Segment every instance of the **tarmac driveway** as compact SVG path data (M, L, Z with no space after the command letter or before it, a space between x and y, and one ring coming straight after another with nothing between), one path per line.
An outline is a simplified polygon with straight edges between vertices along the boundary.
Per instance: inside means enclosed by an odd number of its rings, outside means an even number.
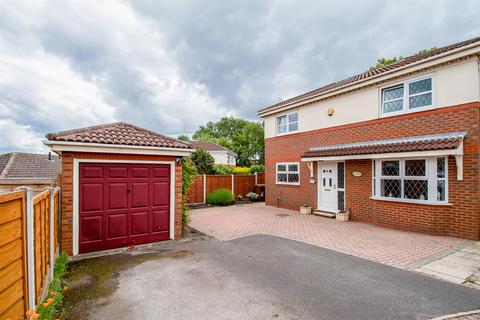
M367 260L305 243L267 235L254 235L227 241L220 241L203 235L189 240L156 244L133 252L75 262L71 264L70 289L66 295L66 308L63 318L71 319L284 319L429 319L436 316L480 308L480 291Z

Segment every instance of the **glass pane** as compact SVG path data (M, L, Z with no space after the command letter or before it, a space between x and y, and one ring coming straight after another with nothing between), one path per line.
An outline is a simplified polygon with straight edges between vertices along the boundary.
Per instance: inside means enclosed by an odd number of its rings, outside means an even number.
M385 197L396 198L400 198L401 196L401 182L400 180L396 180L382 179L381 182L381 196Z
M291 171L296 172L298 171L298 164L289 164L288 167L288 171L293 172Z
M294 122L296 123L290 123L289 126L289 132L296 131L298 130L298 122Z
M338 191L338 210L342 212L343 211L345 210L344 199L344 191Z
M445 158L443 157L438 157L437 160L437 177L440 178L445 178Z
M390 161L382 161L382 175L385 176L399 176L400 170L399 160L392 160Z
M424 94L415 96L409 98L409 107L410 109L415 108L426 106L428 106L432 104L432 94L430 93L426 93L428 94Z
M285 172L286 170L286 165L284 164L281 164L277 165L277 171L280 171Z
M278 126L285 125L286 125L286 120L287 120L286 116L280 116L282 117L278 117L277 120L277 124Z
M438 181L437 182L437 201L445 201L445 196L446 192L445 187L445 182L444 180L440 180Z
M298 120L298 113L292 113L294 114L290 114L289 117L289 123L293 122L297 122Z
M337 178L338 188L343 189L344 187L344 164L343 162L339 162L338 165L338 171Z
M292 183L296 183L299 182L299 174L295 173L289 173L288 176L288 182Z
M287 126L285 125L281 125L283 126L279 126L278 129L278 133L286 133L287 129Z
M387 101L396 99L403 98L404 90L403 85L401 86L392 88L384 89L383 92L383 101Z
M425 176L426 174L426 161L424 160L405 160L405 175L408 176Z
M432 89L432 80L433 79L429 78L427 79L426 79L410 83L409 86L409 93L410 95L427 91L431 91Z
M428 181L426 180L405 180L404 183L404 197L408 199L428 200Z
M277 181L280 182L287 182L287 174L285 173L278 173L277 176Z
M385 102L383 106L383 112L386 113L400 111L403 109L403 100L397 100L395 101L389 102Z

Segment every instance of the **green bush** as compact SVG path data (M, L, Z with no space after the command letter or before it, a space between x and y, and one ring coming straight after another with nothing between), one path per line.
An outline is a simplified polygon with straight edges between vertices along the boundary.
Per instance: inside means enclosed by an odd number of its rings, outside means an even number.
M50 319L56 319L59 315L60 310L63 304L64 284L65 278L67 274L68 262L69 258L68 255L62 252L55 261L54 266L54 273L53 278L49 285L48 290L48 295L43 302L38 305L37 311L41 319L49 320ZM52 300L52 302L48 302Z
M233 203L234 199L234 196L232 192L228 189L218 189L214 191L207 195L207 199L206 200L208 204L215 205L221 205L225 206Z
M190 157L188 157L183 159L182 166L182 222L184 227L188 226L190 218L189 217L189 213L188 208L186 202L186 197L189 190L196 178L197 174L197 169Z
M214 174L218 175L222 175L233 174L234 172L232 168L230 167L225 166L221 165L215 165L213 169Z
M263 173L261 172L265 172L265 168L264 165L259 164L257 165L252 165L249 169L249 174L254 174L258 172Z
M202 149L197 149L196 151L192 153L191 158L191 159L195 165L199 174L210 174L213 172L214 164L215 161L212 155L206 151Z

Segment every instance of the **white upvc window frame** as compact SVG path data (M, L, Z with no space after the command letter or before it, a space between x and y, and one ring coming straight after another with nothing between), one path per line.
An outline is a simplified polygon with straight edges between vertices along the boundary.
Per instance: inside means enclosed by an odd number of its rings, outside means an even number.
M275 125L276 135L284 135L297 132L299 131L299 115L298 111L294 111L292 112L286 113L279 115L275 117ZM286 120L286 124L281 126L285 126L286 130L285 132L280 132L279 127L280 127L279 122L280 117L281 118L285 118ZM294 121L290 122L290 116L294 114L298 115L297 116L297 121ZM294 124L295 122L297 125L297 129L295 130L290 130L290 124Z
M407 80L406 81L400 82L379 88L379 110L381 117L388 117L395 116L403 114L413 113L436 108L436 101L435 78L435 73L425 75ZM430 105L414 108L409 108L409 98L427 93L431 93L431 103ZM431 78L431 90L418 93L410 95L409 90L409 85L412 83ZM386 101L385 102L383 96L385 90L391 89L402 86L403 86L403 97ZM384 113L384 103L399 100L401 99L403 100L402 109L398 111Z
M397 202L402 202L437 205L448 205L448 156L433 156L431 157L397 158L378 159L372 160L372 183L375 184L372 188L372 199L385 200ZM404 188L405 180L424 180L428 181L428 200L414 199L405 198L405 192ZM401 196L400 198L381 196L381 179L400 180ZM405 160L425 160L426 169L425 176L407 176L405 173ZM399 161L399 176L384 176L382 173L382 161ZM445 198L443 201L437 200L437 185L438 181L445 181ZM444 158L445 160L445 175L442 179L437 176L437 159Z
M275 172L276 184L291 185L300 185L300 177L301 179L300 172L300 162L279 162L281 163L276 163L276 168ZM298 182L288 182L288 176L291 174L298 174ZM279 173L287 174L287 181L279 181L278 176ZM289 165L297 165L297 171L290 171ZM285 171L279 171L278 169L280 165L285 165L286 169Z

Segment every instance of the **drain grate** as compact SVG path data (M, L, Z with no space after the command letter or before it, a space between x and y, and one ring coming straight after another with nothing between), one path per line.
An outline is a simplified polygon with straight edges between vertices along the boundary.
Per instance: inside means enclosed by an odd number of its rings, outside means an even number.
M282 217L286 217L290 216L290 214L280 213L278 214L274 214L277 216Z

